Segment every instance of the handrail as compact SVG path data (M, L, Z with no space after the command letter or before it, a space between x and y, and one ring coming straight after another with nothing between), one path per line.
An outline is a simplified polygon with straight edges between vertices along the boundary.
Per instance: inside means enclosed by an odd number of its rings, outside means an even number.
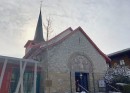
M89 93L89 91L84 88L84 87L79 84L78 85L78 86L85 90L87 93Z
M108 84L108 86L109 86L119 92L121 91L118 89L117 89L111 85Z

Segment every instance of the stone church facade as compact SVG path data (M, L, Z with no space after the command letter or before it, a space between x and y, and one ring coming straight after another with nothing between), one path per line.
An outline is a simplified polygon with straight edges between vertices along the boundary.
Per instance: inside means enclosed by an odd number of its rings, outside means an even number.
M82 91L89 91L89 93L102 92L103 92L103 89L100 89L98 83L99 80L103 79L105 73L107 69L107 67L106 63L111 61L110 60L94 43L89 37L83 30L80 26L76 29L74 31L71 27L67 29L61 33L50 40L49 41L45 41L43 37L42 23L42 19L41 12L40 12L38 21L35 35L34 40L30 40L26 43L25 47L26 49L26 53L24 57L26 59L33 59L39 61L41 65L41 76L40 93L78 93Z

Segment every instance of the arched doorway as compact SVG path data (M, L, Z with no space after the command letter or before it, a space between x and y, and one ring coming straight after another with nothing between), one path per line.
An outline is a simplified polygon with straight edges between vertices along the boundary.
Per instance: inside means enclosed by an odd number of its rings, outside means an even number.
M70 79L70 84L72 88L70 89L74 92L79 92L86 91L86 92L90 91L90 87L93 86L94 88L94 82L93 67L92 62L88 56L82 53L74 53L74 54L70 56L69 62L70 72L70 77L71 81ZM72 85L71 83L72 81Z

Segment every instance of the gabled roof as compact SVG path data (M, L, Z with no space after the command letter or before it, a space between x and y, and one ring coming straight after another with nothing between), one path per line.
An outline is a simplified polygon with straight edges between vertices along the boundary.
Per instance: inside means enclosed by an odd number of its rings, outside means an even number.
M37 44L32 46L31 50L26 54L25 55L23 58L27 58L33 54L34 52L35 51L44 46L45 45L47 44L45 43L50 43L48 44L53 43L57 41L62 40L60 39L64 37L73 31L74 30L70 27L68 28L56 36L49 40L45 42L37 43ZM24 47L28 46L29 43L30 45L30 43L35 41L29 40L28 41L25 45Z
M60 36L63 35L63 33L67 32L68 30L66 30L52 39L45 43L43 45L37 46L37 47L40 47L36 50L33 53L35 52L35 54L34 55L36 55L39 54L40 52L42 52L43 49L45 49L47 47L46 45L46 43L48 43L48 47L51 47L56 45L64 41L63 41L78 31L80 31L81 33L83 33L84 36L87 38L90 43L91 43L93 46L99 52L100 55L105 58L106 62L110 62L110 58L102 52L90 38L83 30L81 27L79 27L73 31L70 31L71 32L65 35L62 37L60 39L56 40L57 38L59 38ZM28 57L28 55L25 55L25 58L27 58ZM54 41L52 42L52 41ZM72 30L72 29L71 29ZM35 46L36 47L36 46ZM32 53L31 53L32 54Z
M25 49L31 42L35 42L32 40L28 40L26 44L24 45Z
M124 49L113 53L107 55L110 57L118 55L125 53L130 52L130 48L126 48L128 49Z
M78 30L81 31L88 40L94 47L99 53L99 54L105 58L106 62L110 62L111 60L108 56L101 51L97 46L90 38L83 30L81 27L79 27L75 30L78 31Z

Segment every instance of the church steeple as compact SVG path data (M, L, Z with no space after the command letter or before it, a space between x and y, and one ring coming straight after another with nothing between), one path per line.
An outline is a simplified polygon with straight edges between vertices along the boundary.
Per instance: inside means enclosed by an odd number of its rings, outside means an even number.
M40 11L38 20L36 29L34 39L34 41L39 42L45 41L43 37L43 33L42 22L42 18L41 9L40 7Z

